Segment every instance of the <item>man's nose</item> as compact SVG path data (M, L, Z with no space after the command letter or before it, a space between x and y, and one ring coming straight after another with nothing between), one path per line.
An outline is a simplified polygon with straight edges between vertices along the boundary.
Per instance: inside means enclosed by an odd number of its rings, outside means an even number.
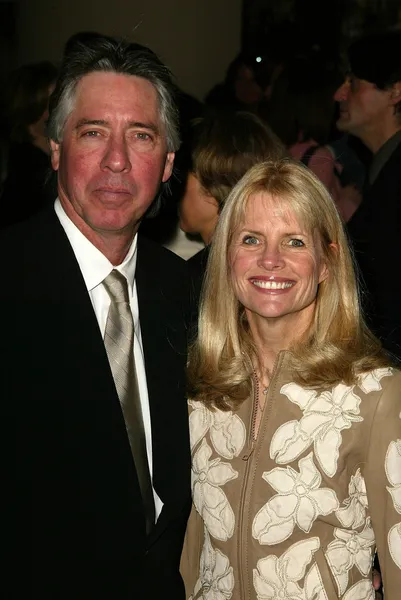
M345 80L336 91L334 95L334 100L337 102L341 102L347 99L348 93L349 85L347 80Z
M128 172L131 168L130 158L125 139L111 136L109 140L103 157L101 167L117 173L120 172Z

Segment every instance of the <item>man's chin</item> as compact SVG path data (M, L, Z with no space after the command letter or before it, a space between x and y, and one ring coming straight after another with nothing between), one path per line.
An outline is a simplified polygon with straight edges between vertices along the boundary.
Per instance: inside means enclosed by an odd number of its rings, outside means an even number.
M343 118L339 118L336 123L336 126L339 131L344 132L349 132L350 130L350 124L348 119Z

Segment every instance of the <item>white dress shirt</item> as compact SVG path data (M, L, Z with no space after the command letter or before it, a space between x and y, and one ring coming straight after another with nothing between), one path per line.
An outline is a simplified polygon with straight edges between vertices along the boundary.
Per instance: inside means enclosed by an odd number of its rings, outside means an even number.
M134 353L136 370L144 425L147 453L151 478L153 482L152 457L152 445L150 411L145 369L145 365L140 327L138 301L135 277L135 272L137 256L137 234L134 238L130 248L123 262L115 267L81 232L69 218L57 198L54 206L56 214L68 238L74 252L85 282L99 326L102 338L104 338L105 329L110 302L110 298L102 282L114 268L126 277L128 284L128 290L130 305L134 323ZM163 504L153 488L156 518L160 515Z

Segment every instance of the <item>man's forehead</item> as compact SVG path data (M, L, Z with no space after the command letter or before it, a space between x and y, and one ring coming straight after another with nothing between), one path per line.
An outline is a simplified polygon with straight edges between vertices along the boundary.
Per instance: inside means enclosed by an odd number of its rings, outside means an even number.
M82 76L78 82L76 87L77 91L82 90L89 90L96 89L99 87L103 87L104 94L107 94L111 89L118 88L123 91L125 89L134 88L152 95L156 95L156 89L150 81L142 77L126 73L122 73L111 71L100 71L96 70Z
M126 115L127 119L136 121L139 117L156 122L160 121L158 96L155 88L152 83L143 78L131 75L109 72L92 72L82 77L76 87L73 109L71 114L86 113L79 116L94 119L101 119L103 113L110 114L110 118L120 115Z

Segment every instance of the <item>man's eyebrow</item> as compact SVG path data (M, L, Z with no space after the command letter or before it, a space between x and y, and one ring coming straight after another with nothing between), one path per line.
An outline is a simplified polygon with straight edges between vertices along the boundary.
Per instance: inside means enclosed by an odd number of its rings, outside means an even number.
M160 134L159 127L154 123L146 123L138 121L133 121L128 124L130 128L136 128L147 129L153 132L158 135Z
M76 129L78 129L83 126L90 125L94 125L105 126L109 123L108 122L104 120L95 120L83 118L76 123L75 128Z
M79 129L81 127L90 125L97 126L108 126L109 124L108 120L90 119L82 118L75 124L75 129ZM151 131L158 135L160 134L159 129L156 124L152 123L146 123L138 121L132 121L128 123L128 128L137 128L146 129Z

